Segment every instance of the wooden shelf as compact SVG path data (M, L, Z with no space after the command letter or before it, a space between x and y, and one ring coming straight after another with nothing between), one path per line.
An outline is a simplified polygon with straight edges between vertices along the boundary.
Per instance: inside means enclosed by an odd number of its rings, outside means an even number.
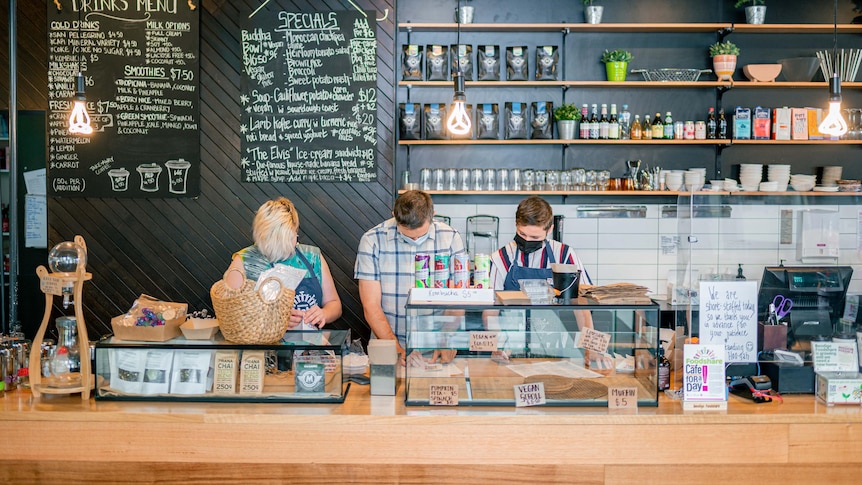
M584 196L589 197L612 196L631 196L658 197L694 195L701 196L728 196L732 197L749 196L770 197L774 196L785 197L805 196L828 197L862 197L862 192L798 192L790 190L782 192L740 191L722 191L703 190L694 192L680 191L627 191L595 190L591 191L585 190L552 190L510 191L450 191L424 190L430 195L462 195L474 196L483 195L517 195L521 196L534 195L557 196ZM399 189L398 194L405 193L404 189Z
M639 81L631 80L623 82L576 80L567 80L565 81L466 81L466 86L470 88L533 87L564 88L577 87L586 88L590 87L601 88L713 88L721 87L730 88L753 88L776 89L794 88L827 89L829 84L824 81L818 82L786 82L782 81L772 82L732 81L701 81L689 82L667 81ZM399 86L411 88L415 87L452 89L452 81L398 81ZM841 86L845 89L854 88L862 88L862 82L842 82ZM640 76L637 74L628 74L632 76Z
M862 140L759 140L733 139L731 144L734 145L862 145Z
M467 140L399 140L398 145L730 145L732 140L632 140L578 139L569 140L555 139L527 139L505 140L492 140L471 139Z
M788 24L758 24L708 23L602 23L598 24L574 23L472 23L460 25L461 32L513 31L556 32L648 33L706 33L724 30L736 33L773 34L823 33L828 34L833 32L833 24L810 24L806 23ZM402 22L397 25L401 31L442 31L455 30L460 26L456 23L421 23ZM837 31L841 34L862 33L862 25L850 24L838 24Z

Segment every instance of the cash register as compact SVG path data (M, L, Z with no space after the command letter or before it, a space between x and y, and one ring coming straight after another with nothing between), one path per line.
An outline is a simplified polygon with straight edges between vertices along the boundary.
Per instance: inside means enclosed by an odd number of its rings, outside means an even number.
M806 365L801 366L788 360L784 362L780 356L761 356L762 371L772 380L773 388L782 393L814 393L814 375L811 367L810 344L812 340L830 339L835 333L844 309L845 299L853 271L851 266L782 266L765 266L758 294L758 320L764 322L768 320L769 306L779 295L793 302L788 315L781 323L788 325L787 340L787 350L798 355Z

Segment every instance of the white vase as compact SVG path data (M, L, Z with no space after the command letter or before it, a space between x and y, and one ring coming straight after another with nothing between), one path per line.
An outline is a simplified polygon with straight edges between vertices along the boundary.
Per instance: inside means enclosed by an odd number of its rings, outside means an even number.
M766 5L757 5L755 6L749 6L745 8L746 20L747 24L763 24L765 21L766 9Z
M603 6L585 6L585 19L587 23L592 24L597 24L601 23L602 16L603 10Z

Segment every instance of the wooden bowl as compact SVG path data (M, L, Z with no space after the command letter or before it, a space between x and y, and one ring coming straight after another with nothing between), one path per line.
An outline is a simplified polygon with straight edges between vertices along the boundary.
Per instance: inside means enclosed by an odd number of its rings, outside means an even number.
M774 82L776 78L782 70L782 64L750 64L743 67L744 74L750 81L757 82Z

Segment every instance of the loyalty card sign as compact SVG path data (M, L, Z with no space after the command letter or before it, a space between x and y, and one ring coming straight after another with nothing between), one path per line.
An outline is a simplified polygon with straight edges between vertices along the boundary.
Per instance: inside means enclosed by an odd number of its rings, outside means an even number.
M686 344L684 348L684 400L689 401L726 401L725 368L725 350L724 345Z

